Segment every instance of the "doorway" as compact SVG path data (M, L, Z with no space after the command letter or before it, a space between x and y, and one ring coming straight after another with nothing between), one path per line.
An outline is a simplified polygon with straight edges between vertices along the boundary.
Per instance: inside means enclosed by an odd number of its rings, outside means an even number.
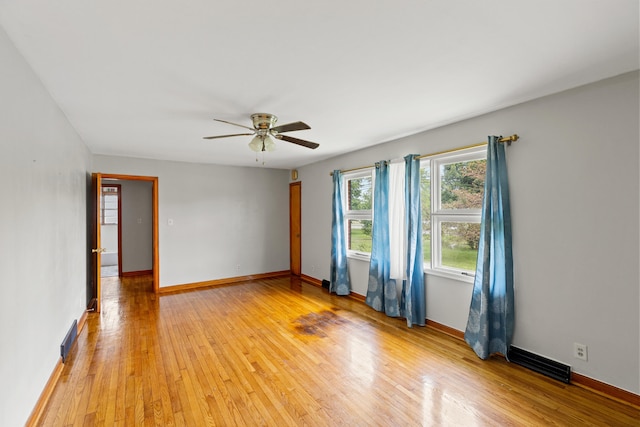
M130 275L136 275L140 273L152 275L152 285L154 294L158 292L159 282L158 226L158 177L111 174L92 173L91 197L92 203L90 203L91 211L89 225L89 232L91 237L90 264L91 278L88 287L88 294L87 299L89 308L99 312L101 308L101 283L103 258L108 248L104 247L101 226L102 216L113 212L104 212L103 205L107 207L102 197L102 187L112 186L116 184L120 185L119 228L122 229L122 213L128 210L127 206L122 207L122 201L126 192L124 184L129 181L140 183L145 182L150 183L151 189L151 256L151 270L135 271ZM122 256L123 243L127 246L121 230L118 241L118 268L120 276L127 275L126 266ZM136 224L143 224L146 220L141 217L135 219Z

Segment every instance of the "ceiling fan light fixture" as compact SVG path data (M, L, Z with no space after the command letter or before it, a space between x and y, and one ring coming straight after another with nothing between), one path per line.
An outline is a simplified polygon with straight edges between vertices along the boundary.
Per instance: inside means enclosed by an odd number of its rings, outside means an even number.
M249 144L250 149L255 152L259 152L263 150L263 142L260 136L256 135Z
M250 149L255 152L268 151L273 151L276 149L276 145L271 137L267 135L256 135L249 144Z
M264 138L264 150L270 152L275 150L276 148L276 146L272 138L267 135Z

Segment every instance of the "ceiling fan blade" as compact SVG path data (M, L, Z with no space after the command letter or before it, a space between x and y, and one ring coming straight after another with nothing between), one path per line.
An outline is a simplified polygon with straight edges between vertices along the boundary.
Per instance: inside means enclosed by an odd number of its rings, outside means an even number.
M311 128L306 124L300 121L297 122L294 122L271 128L271 130L273 130L279 133L286 132L301 130L306 130Z
M232 134L215 136L211 136L203 137L203 139L213 139L231 137L237 136L254 135L254 133L242 133L240 134Z
M216 118L212 119L219 122L221 122L241 127L254 131L255 129L251 127L235 123L220 119L214 119Z
M308 148L315 149L319 147L319 144L312 142L292 137L284 135L277 135L276 137L277 139L281 139L295 144L303 146Z

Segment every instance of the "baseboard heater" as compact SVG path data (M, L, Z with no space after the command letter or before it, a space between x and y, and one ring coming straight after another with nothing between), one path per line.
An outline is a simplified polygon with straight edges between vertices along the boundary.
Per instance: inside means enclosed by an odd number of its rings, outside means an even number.
M61 357L64 364L72 347L77 337L77 320L74 320L72 324L63 341L60 346Z
M508 352L508 359L509 361L525 367L539 373L568 384L571 378L571 368L570 366L549 359L522 349L510 345Z

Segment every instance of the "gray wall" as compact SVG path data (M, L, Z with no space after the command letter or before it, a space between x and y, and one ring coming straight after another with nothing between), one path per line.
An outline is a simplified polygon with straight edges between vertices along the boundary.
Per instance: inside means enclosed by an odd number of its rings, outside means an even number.
M158 176L159 200L159 231L160 287L185 284L289 269L288 210L288 171L274 169L233 167L105 156L98 155L93 158L95 170L104 173L150 176ZM173 225L168 225L171 218Z
M122 272L132 272L149 270L153 269L152 250L153 237L152 218L152 183L148 181L120 180L118 182L121 186L121 196L122 260Z
M106 180L102 183L118 183L121 187L121 221L120 226L122 230L121 259L122 263L121 272L134 272L152 270L153 266L152 254L153 240L152 215L152 183L148 181L124 180ZM117 265L118 239L118 224L101 225L101 247L106 249L108 253L102 254L102 265Z
M59 359L59 347L73 320L79 318L85 309L87 244L86 237L86 202L87 172L90 168L90 154L61 111L0 26L0 180L3 184L0 188L0 302L0 376L3 385L0 389L0 426L20 426L26 421Z
M318 278L329 278L330 250L331 171L368 165L382 159L393 159L412 153L424 154L486 141L487 135L518 133L523 138L507 149L512 206L516 307L515 345L573 366L576 372L635 393L640 393L639 198L639 84L638 71L529 102L510 108L300 168L299 175L302 182L302 210L303 274ZM460 330L465 328L473 284L427 274L427 318ZM353 289L358 294L366 294L368 263L351 259L349 263ZM573 358L573 342L588 345L588 362Z

